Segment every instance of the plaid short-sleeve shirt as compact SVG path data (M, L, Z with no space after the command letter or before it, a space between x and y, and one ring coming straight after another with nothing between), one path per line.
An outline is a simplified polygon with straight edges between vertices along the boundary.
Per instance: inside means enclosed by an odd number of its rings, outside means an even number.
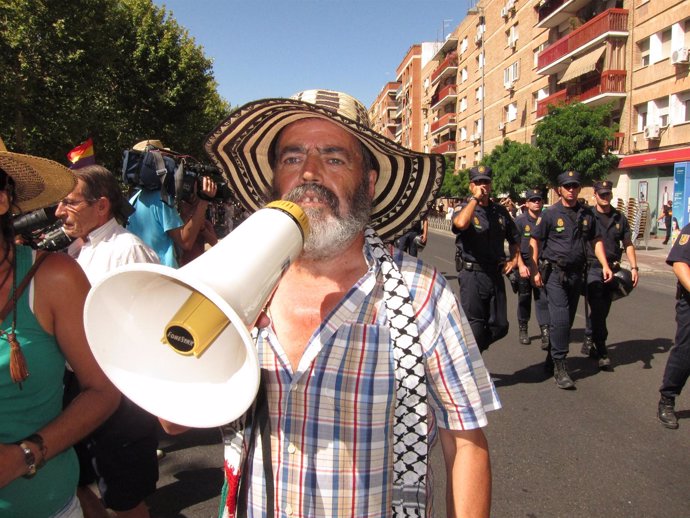
M391 517L394 409L396 399L393 354L383 297L382 277L367 245L363 250L370 268L314 333L295 372L271 327L260 330L257 342L270 419L275 514L296 517ZM445 279L434 269L411 257L396 251L395 259L410 290L417 315L424 356L429 398L429 433L432 440L436 435L436 423L445 428L461 430L482 427L487 423L485 412L500 408L500 402L477 347L467 320ZM265 517L266 497L261 443L258 437L249 467L248 516Z

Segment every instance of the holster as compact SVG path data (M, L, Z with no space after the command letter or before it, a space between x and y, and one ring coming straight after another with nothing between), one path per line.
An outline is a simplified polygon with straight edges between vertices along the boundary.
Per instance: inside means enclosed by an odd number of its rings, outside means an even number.
M518 269L512 269L507 276L511 286L513 293L518 293L521 279L519 275Z
M542 280L543 285L546 285L547 281L551 274L553 269L553 265L550 261L544 260L539 260L538 267Z
M518 275L517 293L521 295L527 295L531 294L532 286L529 278L524 278Z

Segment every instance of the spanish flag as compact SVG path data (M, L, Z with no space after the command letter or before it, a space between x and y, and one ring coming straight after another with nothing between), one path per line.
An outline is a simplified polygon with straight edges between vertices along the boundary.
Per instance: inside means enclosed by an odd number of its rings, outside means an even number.
M77 169L89 165L95 164L95 158L92 139L90 138L71 150L66 156L71 164L69 169Z

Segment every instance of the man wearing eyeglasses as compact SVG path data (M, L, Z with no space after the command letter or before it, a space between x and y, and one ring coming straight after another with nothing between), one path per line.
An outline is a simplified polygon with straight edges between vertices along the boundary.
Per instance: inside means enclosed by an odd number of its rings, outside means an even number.
M615 283L604 283L601 266L594 254L592 246L587 249L589 267L587 273L586 306L587 327L582 352L598 360L599 368L607 370L611 364L605 342L608 336L606 321L612 302L611 290ZM633 287L637 286L639 274L635 250L632 240L630 227L625 216L611 205L612 193L612 181L599 181L594 183L595 199L596 203L594 212L598 227L601 232L608 265L614 273L621 268L620 263L624 249L631 268Z
M521 237L520 252L523 262L517 270L518 277L517 286L518 299L517 314L519 326L519 340L521 344L529 345L531 341L528 328L528 324L531 316L532 299L534 299L537 320L540 328L541 342L541 348L547 351L549 343L549 321L548 306L543 288L537 288L531 285L529 265L531 260L530 238L537 221L542 212L543 204L543 194L541 189L530 189L526 193L525 211L516 218L515 223Z
M553 362L554 376L557 386L562 389L574 389L575 385L567 369L570 334L581 292L587 257L586 246L588 242L592 243L594 254L601 265L603 282L609 282L613 275L607 261L601 234L592 210L578 201L581 186L580 175L574 171L566 171L557 177L559 200L546 210L538 219L530 240L532 251L531 270L532 282L537 287L544 287L547 296L550 324L550 350L547 357L547 367Z
M513 270L522 260L519 254L520 239L514 221L505 207L491 200L492 172L490 167L481 165L470 170L470 185L471 197L454 214L452 220L452 229L456 236L456 265L460 290L460 301L471 327L480 352L486 350L491 344L507 335L509 326L507 316L507 302L503 275ZM504 245L507 240L509 247L509 258L505 254Z
M155 491L158 478L157 440L158 420L123 396L117 410L100 428L75 446L80 465L80 478L77 493L86 516L106 516L104 506L115 511L115 516L146 518L149 513L144 499ZM106 168L96 165L73 170L78 181L72 192L58 204L55 214L62 220L64 233L75 240L68 249L68 253L80 264L92 285L101 280L108 272L122 265L133 263L159 263L158 255L140 239L121 225L132 212L132 208L122 194L116 179ZM79 391L75 377L69 371L65 377L65 402L77 396ZM92 482L97 482L101 495L100 499L88 488Z

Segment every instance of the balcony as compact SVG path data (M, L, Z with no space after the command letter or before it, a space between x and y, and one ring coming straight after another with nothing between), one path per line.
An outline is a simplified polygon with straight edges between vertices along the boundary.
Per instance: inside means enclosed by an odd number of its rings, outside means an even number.
M621 132L616 132L613 136L613 140L609 141L606 141L605 147L610 153L618 154L622 153L624 138L625 134Z
M609 37L627 37L628 10L622 9L608 9L590 20L586 23L550 45L538 55L538 73L542 75L555 74L566 68L569 63L569 58L594 46L602 40Z
M431 106L432 110L438 109L441 106L447 102L451 101L455 101L457 97L457 84L451 84L446 86L437 92L432 98L431 102Z
M438 132L448 127L453 128L456 126L456 113L447 113L431 124L431 133L433 134Z
M456 154L456 140L448 140L436 146L431 149L431 153L436 154Z
M558 26L573 16L583 7L590 3L592 0L542 0L534 7L538 12L538 20L537 27L544 28L552 28Z
M431 76L432 85L438 82L443 78L451 74L457 74L458 61L458 57L456 52L450 52L446 57L439 65L434 71Z
M602 72L601 76L596 76L591 79L585 80L567 87L539 101L537 105L537 120L547 115L549 105L569 104L575 102L581 102L586 104L597 105L609 102L613 99L626 96L625 88L626 76L626 70L610 70Z

